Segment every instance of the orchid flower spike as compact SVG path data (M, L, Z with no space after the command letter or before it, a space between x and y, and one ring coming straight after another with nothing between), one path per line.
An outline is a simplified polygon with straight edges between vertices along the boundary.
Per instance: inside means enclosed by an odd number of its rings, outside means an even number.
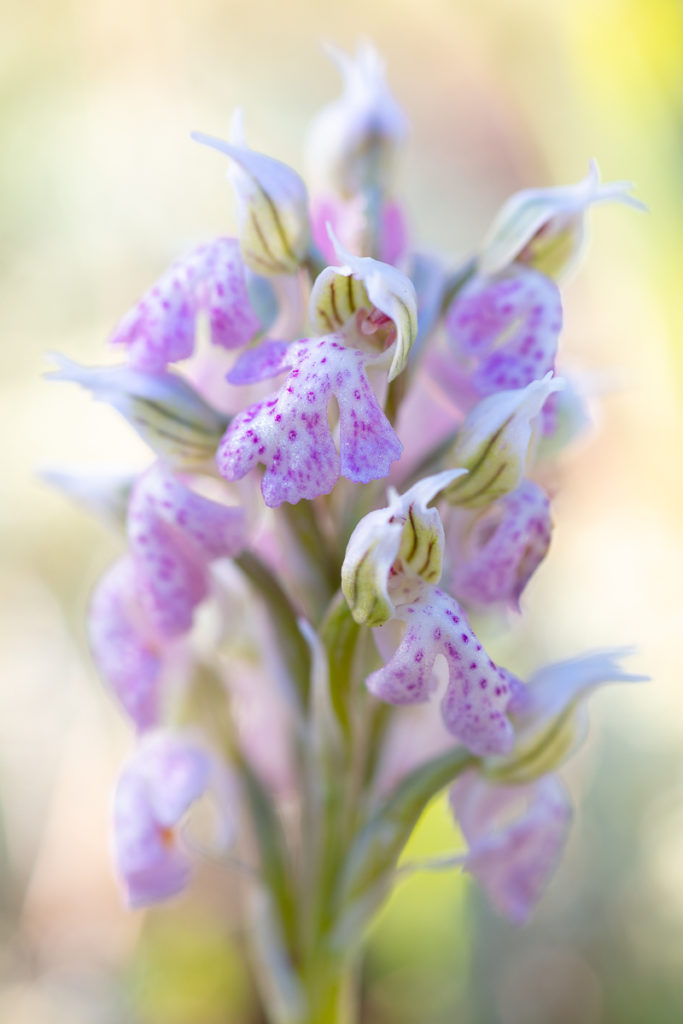
M388 88L381 58L370 42L363 40L358 45L355 58L330 45L326 46L327 53L338 68L343 80L343 95L322 109L312 123L307 144L307 161L315 187L322 191L330 190L342 197L351 197L369 188L377 188L384 193L391 185L397 148L406 135L406 118Z
M310 299L310 321L315 330L320 333L342 332L346 343L367 346L373 337L380 343L389 343L384 352L392 354L388 380L392 380L405 368L411 348L417 336L417 299L414 286L408 278L393 266L368 257L358 257L345 250L328 225L328 231L341 265L324 269L314 283Z
M582 251L585 235L585 219L588 208L600 202L617 201L641 210L647 210L646 206L630 194L633 184L623 181L601 184L598 163L591 159L587 176L576 184L569 186L521 190L506 201L496 216L482 244L478 264L479 273L493 276L516 262L528 265L554 278L561 278L576 264Z
M525 474L536 420L550 395L562 388L563 380L549 373L541 380L534 380L522 389L503 391L484 397L468 414L459 430L450 458L453 462L469 471L466 477L456 479L446 492L447 499L453 504L471 508L482 507L515 489Z
M113 842L115 862L129 905L135 908L164 901L186 888L192 868L192 851L183 834L182 822L190 808L209 788L217 771L208 752L192 737L160 730L146 734L122 771L115 791L113 814ZM230 823L221 820L221 845L232 830ZM220 808L225 819L227 809Z
M251 150L246 144L241 110L236 110L232 119L229 143L197 131L191 134L193 139L228 156L230 163L228 176L236 190L241 250L245 263L257 272L268 275L291 274L297 271L307 255L310 239L307 189L301 177L291 168L277 160Z

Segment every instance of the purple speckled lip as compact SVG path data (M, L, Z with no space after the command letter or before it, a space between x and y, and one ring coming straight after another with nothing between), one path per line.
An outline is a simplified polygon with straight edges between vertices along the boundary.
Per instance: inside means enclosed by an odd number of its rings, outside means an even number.
M235 417L221 442L217 455L218 471L228 480L238 480L260 462L266 467L261 486L265 503L272 508L329 493L341 475L355 482L366 483L386 476L393 461L400 457L402 446L379 404L366 376L364 364L371 357L357 349L346 347L334 336L299 341L290 345L280 362L267 361L267 374L271 376L275 367L289 366L290 371L277 396L255 404ZM332 399L336 400L339 413L339 452L335 445L328 418L328 407Z

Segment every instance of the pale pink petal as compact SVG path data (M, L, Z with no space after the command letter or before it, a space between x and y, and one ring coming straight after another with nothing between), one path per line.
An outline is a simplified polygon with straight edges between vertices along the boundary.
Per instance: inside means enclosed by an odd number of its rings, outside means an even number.
M406 622L406 630L400 645L385 666L368 676L367 687L379 698L393 704L404 705L428 700L434 689L432 670L437 656L442 654L447 661L449 680L441 705L444 722L450 733L478 756L510 753L514 740L513 729L505 713L513 691L512 677L489 658L470 627L466 617L455 600L436 587L425 586L418 599L396 609L396 616Z
M192 863L175 828L185 813L206 788L209 774L209 761L205 753L182 738L163 733L148 735L122 772L114 797L113 823L115 860L130 905L136 907L158 902L176 894L186 886Z
M276 507L285 502L296 503L302 498L310 499L330 492L341 473L357 483L387 476L392 461L399 457L402 447L380 407L366 377L364 364L369 357L359 349L348 348L330 336L296 343L289 347L289 360L293 367L277 395L254 405L233 419L219 447L217 458L219 472L229 480L239 479L260 462L267 467L262 482L262 492L267 506ZM334 444L328 420L328 404L335 397L339 408L339 433L341 458Z
M163 659L137 595L138 590L135 566L131 558L126 557L113 565L100 580L92 596L88 617L88 634L93 657L100 672L138 728L145 729L157 723L159 714L160 686L163 668Z
M499 276L491 278L476 276L464 286L447 313L446 326L457 356L466 358L471 363L471 382L481 397L503 390L522 388L554 368L559 335L562 325L562 308L558 287L550 278L528 267L515 265Z
M520 596L531 576L546 555L550 544L551 530L550 507L546 494L533 482L525 480L518 488L476 516L474 523L462 523L465 536L454 534L454 543L449 545L452 564L451 588L459 599L469 603L483 605L502 602L519 611ZM471 520L471 513L465 513L467 520Z
M209 563L212 559L236 554L244 544L244 512L240 509L230 508L209 500L189 490L162 463L157 463L139 479L131 497L128 519L129 542L138 573L140 598L156 630L163 636L172 637L191 628L194 610L207 594L209 585Z
M228 382L234 385L245 385L261 381L275 376L289 367L289 345L285 341L267 340L254 348L248 349L241 353L236 362L227 376Z
M148 372L157 372L165 369L168 363L189 357L194 349L197 316L203 311L208 316L212 342L226 348L235 348L247 343L260 331L261 325L249 301L244 270L237 241L229 238L219 238L195 248L185 257L175 262L120 322L111 339L112 343L127 347L131 367Z
M545 776L526 786L505 786L488 782L472 770L461 776L451 789L450 800L452 809L469 847L463 866L475 876L498 911L518 925L525 923L555 870L565 844L571 819L571 807L565 788L556 776Z
M373 224L368 215L366 198L360 194L346 199L336 196L319 196L311 202L311 223L313 238L325 261L331 265L338 261L338 255L328 231L328 224L344 247L357 256L374 256L383 262L397 265L407 252L408 238L405 216L399 203L393 200L382 201L377 237L373 237Z

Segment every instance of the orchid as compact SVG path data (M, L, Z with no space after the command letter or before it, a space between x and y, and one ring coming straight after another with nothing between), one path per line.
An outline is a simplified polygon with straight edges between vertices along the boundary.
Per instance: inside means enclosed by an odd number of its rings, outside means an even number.
M520 925L529 918L560 858L573 812L556 772L582 736L585 696L605 681L638 681L619 664L624 651L606 651L547 666L522 682L515 668L496 665L490 625L515 628L528 582L549 553L557 475L548 470L568 439L567 409L583 406L557 372L563 315L558 279L580 250L587 207L611 198L638 207L625 184L599 185L596 166L578 186L521 192L504 206L482 247L460 266L409 252L405 222L394 189L393 169L406 129L375 50L362 44L355 59L333 52L344 81L344 95L321 113L310 131L313 201L298 171L246 145L239 112L227 142L196 132L195 140L225 155L237 201L238 236L206 242L172 265L122 320L110 341L126 361L107 366L82 366L60 355L52 379L76 383L123 415L151 450L143 471L88 479L64 469L46 474L58 487L107 519L126 548L93 588L87 629L94 663L138 737L115 790L113 813L114 858L127 902L136 908L170 899L187 887L197 862L221 856L215 873L239 868L247 878L245 909L265 1018L273 1024L352 1024L356 1007L349 979L373 917L404 872L398 861L431 798L447 790L466 848L440 863L463 867L483 886L496 910ZM219 837L210 845L193 843L186 820L210 798ZM237 855L223 856L229 839Z
M115 857L128 902L133 908L164 900L182 890L187 884L191 869L190 852L180 833L179 826L184 815L207 788L211 769L209 756L199 747L179 735L157 732L148 735L123 770L116 789L113 812Z
M478 265L481 273L494 274L507 267L514 261L534 267L554 277L564 276L577 262L583 248L585 233L585 215L590 206L603 202L616 201L640 210L646 209L645 205L630 194L633 188L631 183L623 181L601 184L597 161L591 160L588 173L585 178L571 186L523 190L510 197L497 214L482 244Z
M327 231L328 222L347 249L358 255L372 255L391 263L397 263L405 253L407 231L401 206L391 196L396 158L407 129L405 116L389 89L380 56L371 44L365 41L358 45L355 59L331 46L326 49L343 77L343 95L321 110L311 124L307 147L307 162L313 190L311 217L314 240L326 258L333 262L335 253Z
M256 336L261 329L261 324L250 303L244 266L241 260L238 241L228 238L218 238L196 248L172 265L123 319L110 339L113 345L127 349L130 365L136 369L151 372L162 371L169 363L188 358L194 351L197 319L200 313L205 313L209 322L211 343L229 349L242 346Z

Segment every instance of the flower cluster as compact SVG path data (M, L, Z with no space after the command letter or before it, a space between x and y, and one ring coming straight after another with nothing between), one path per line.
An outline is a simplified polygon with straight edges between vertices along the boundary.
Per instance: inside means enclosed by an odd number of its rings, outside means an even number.
M109 515L125 532L128 550L105 574L92 595L88 625L92 653L101 675L136 729L139 746L121 775L114 802L114 846L118 872L133 907L164 900L186 886L194 857L184 821L207 790L218 805L223 839L230 835L254 858L255 945L266 990L291 1003L292 1019L315 1020L320 985L309 991L306 979L334 974L393 882L398 858L421 811L436 792L450 785L450 805L467 848L454 860L475 876L497 908L516 923L526 921L560 857L572 811L556 769L576 745L584 697L602 682L635 680L619 666L620 651L591 654L542 669L526 682L491 658L469 618L486 610L511 621L521 610L526 586L548 553L553 522L538 445L559 450L565 382L556 373L563 317L559 281L580 256L588 207L609 198L638 206L626 184L600 185L596 164L578 185L524 191L504 204L478 252L460 268L422 260L410 251L404 211L394 195L393 169L406 126L374 49L363 44L355 58L333 52L344 79L344 94L315 119L309 139L312 198L297 171L247 146L239 113L227 142L198 133L195 140L226 157L237 200L238 237L208 240L171 265L115 328L110 342L125 364L84 368L60 356L55 378L77 382L122 413L152 449L154 461L139 477L103 488L63 475L55 480ZM300 815L279 814L284 792L300 804ZM306 862L292 865L292 849Z

